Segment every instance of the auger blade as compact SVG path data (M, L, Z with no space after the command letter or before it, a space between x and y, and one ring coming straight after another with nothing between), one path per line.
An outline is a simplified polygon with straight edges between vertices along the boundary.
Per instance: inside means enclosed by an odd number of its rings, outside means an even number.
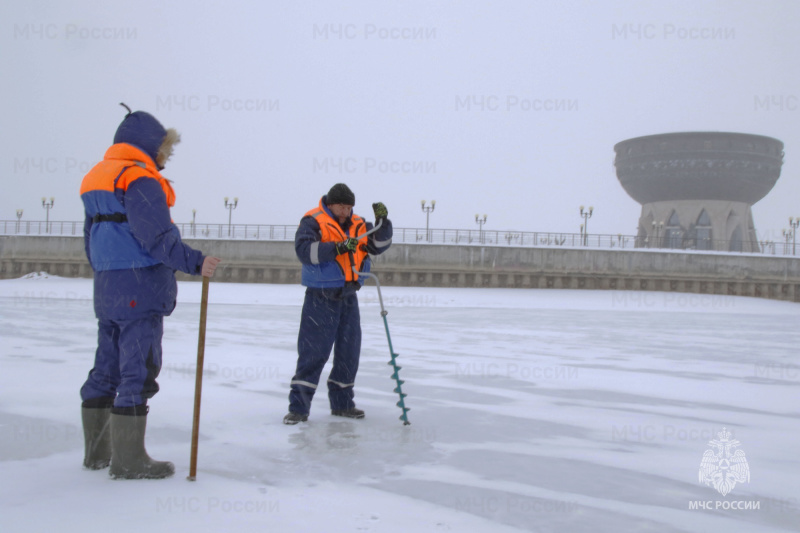
M381 315L383 320L391 358L387 364L392 366L394 371L390 378L396 380L397 386L393 391L399 395L400 399L397 405L403 410L403 414L399 418L406 425L410 424L406 414L409 409L404 406L404 399L407 395L401 392L401 387L404 382L399 378L399 372L402 367L397 365L396 358L400 355L395 353L393 349L387 318L387 312L384 308L381 293L379 280L377 276L371 273L365 272L359 272L357 268L353 267L353 271L358 275L374 279L376 283L381 310ZM358 238L363 238L368 234L375 231L380 227L380 222L374 228Z

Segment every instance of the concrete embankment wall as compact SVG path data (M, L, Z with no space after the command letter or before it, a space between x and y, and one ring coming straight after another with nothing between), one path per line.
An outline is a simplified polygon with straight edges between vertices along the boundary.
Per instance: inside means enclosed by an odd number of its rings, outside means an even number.
M394 244L389 251L375 259L373 271L379 275L382 284L405 286L601 289L624 290L647 290L752 296L800 302L800 259L779 256L615 249L517 248L509 246L469 246L413 244ZM214 281L243 282L300 283L300 266L291 241L186 240L187 244L208 254L222 257L226 263ZM82 237L0 236L0 279L16 278L30 272L43 271L64 277L91 277L92 273L84 254ZM178 279L199 279L180 274Z

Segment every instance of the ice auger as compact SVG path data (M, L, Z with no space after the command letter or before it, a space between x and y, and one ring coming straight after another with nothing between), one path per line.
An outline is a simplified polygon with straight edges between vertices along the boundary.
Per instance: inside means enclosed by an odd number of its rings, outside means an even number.
M365 272L358 272L357 268L353 267L353 271L359 275L374 279L376 283L381 311L381 315L383 319L391 357L390 361L387 364L391 366L393 370L391 377L397 385L393 392L399 394L399 401L395 404L403 411L399 419L402 420L404 425L411 425L407 417L407 413L410 409L405 406L405 397L408 395L402 392L402 384L404 383L399 376L399 372L402 367L398 366L396 359L399 355L394 352L391 339L387 318L386 317L388 313L384 307L380 287L380 283L378 277L373 274ZM378 230L381 226L383 220L379 220L377 225L371 230L359 237L361 239Z

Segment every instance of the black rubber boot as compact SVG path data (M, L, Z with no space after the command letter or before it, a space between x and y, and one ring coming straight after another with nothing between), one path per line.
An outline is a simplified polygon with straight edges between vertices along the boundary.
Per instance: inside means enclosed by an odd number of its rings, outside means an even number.
M349 409L343 410L332 410L331 413L332 415L337 416L348 418L359 419L363 419L365 416L365 411L361 410L354 407Z
M163 479L171 476L176 472L173 463L164 461L156 461L150 458L146 451L144 444L147 415L147 406L137 406L133 408L114 408L110 414L111 422L112 458L109 474L113 479Z
M283 423L289 425L294 425L300 422L306 422L308 418L308 415L292 412L291 411L283 418Z
M83 402L82 409L82 422L85 440L85 453L83 465L86 469L95 470L103 469L109 466L112 454L110 423L111 406L113 405L113 398L101 398Z

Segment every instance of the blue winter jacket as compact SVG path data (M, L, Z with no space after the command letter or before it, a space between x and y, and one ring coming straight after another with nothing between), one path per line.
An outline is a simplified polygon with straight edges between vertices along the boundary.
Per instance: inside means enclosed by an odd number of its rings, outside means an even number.
M94 270L94 305L97 318L124 320L156 315L170 315L176 305L177 285L174 273L178 270L195 275L200 274L204 256L182 242L178 229L171 221L165 189L153 173L142 168L155 169L154 155L141 148L153 144L152 138L159 135L155 125L160 126L155 120L145 123L144 131L139 132L144 141L137 145L136 129L129 128L127 142L133 150L127 149L120 151L121 144L113 145L106 154L105 162L121 153L138 155L125 172L127 186L122 190L113 176L109 178L114 185L105 187L93 186L81 195L86 213L84 229L85 252ZM102 163L88 174L84 181L93 176L93 183L99 183L95 171Z

